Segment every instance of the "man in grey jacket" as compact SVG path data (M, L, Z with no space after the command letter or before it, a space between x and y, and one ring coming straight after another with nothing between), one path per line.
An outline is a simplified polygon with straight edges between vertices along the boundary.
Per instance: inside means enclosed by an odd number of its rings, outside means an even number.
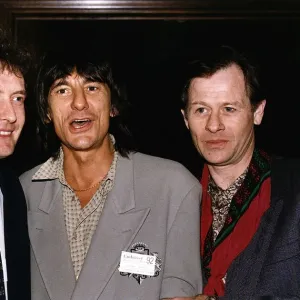
M29 232L32 246L32 298L36 300L140 299L147 300L172 298L188 299L202 292L199 240L199 209L201 190L199 182L181 165L171 161L134 152L129 140L128 131L123 123L124 111L127 101L117 83L117 77L107 61L95 59L91 55L68 53L51 54L46 56L39 71L37 86L37 101L42 127L47 145L52 155L45 163L22 175L21 180L28 203Z

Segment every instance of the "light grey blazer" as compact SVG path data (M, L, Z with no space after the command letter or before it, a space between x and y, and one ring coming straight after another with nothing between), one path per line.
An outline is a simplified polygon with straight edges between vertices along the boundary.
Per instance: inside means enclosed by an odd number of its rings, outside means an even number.
M28 203L28 212L29 232L31 243L32 300L69 300L154 300L162 298L192 296L202 292L202 283L199 244L199 211L201 188L197 179L179 163L134 152L127 158L119 156L114 186L107 199L78 280L76 282L70 254L68 238L65 227L61 185L58 180L32 181L32 177L39 168L38 166L22 175L21 181ZM155 252L161 260L161 269L157 277L150 277L140 281L129 274L120 274L118 268L122 251L135 251L134 245L141 243L151 253Z

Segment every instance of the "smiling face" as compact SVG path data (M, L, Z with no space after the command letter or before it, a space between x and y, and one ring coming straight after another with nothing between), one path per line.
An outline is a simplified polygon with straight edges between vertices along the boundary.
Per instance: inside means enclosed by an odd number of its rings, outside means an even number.
M106 141L106 145L109 145L109 138L108 133L111 111L110 88L104 83L90 81L75 72L63 79L59 79L54 82L50 89L48 97L49 107L49 118L54 124L55 132L61 141L64 148L77 151L86 151L92 149L99 149Z
M191 82L188 93L188 106L185 112L182 111L187 128L190 130L193 141L198 151L210 165L219 166L233 165L244 161L248 161L252 154L254 147L254 124L260 124L262 120L265 104L264 100L253 110L248 96L246 91L245 80L242 71L238 66L234 64L226 68L218 71L210 77L200 78L194 78Z
M10 72L7 69L1 70L1 64L0 67L0 158L6 157L12 154L15 148L15 146L19 137L25 121L25 115L24 102L26 93L25 92L25 86L23 77Z

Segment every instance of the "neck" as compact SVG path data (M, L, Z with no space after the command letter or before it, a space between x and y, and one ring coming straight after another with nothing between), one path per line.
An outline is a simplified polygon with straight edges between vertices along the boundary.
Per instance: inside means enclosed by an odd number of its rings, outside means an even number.
M108 142L103 144L101 148L89 150L90 151L77 151L69 149L63 146L64 160L64 165L63 165L65 177L68 183L73 187L79 189L89 187L96 183L100 181L105 177L109 170L113 159L114 153L114 147L109 139Z
M244 172L249 165L252 157L253 151L253 150L245 154L243 158L237 163L223 166L220 166L208 165L208 167L210 174L217 185L224 190L234 183L237 178Z

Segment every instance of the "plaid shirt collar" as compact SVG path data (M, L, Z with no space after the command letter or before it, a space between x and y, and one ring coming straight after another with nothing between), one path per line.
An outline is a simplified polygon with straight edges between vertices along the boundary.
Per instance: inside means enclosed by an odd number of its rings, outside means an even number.
M55 159L52 157L50 158L43 164L41 166L35 174L33 175L32 180L46 180L59 179L61 171L63 171L63 161L64 157L63 153L62 148L60 148L58 157Z
M41 166L35 174L33 175L32 180L50 180L59 179L59 181L63 184L67 185L67 183L64 176L63 166L64 158L62 147L60 147L58 156L55 160L53 157L50 158L43 164ZM113 180L113 177L112 172L108 172L107 177L105 178ZM115 142L115 141L114 137L110 133L110 138L114 146ZM114 157L114 162L115 160L116 162L118 154L115 150Z

